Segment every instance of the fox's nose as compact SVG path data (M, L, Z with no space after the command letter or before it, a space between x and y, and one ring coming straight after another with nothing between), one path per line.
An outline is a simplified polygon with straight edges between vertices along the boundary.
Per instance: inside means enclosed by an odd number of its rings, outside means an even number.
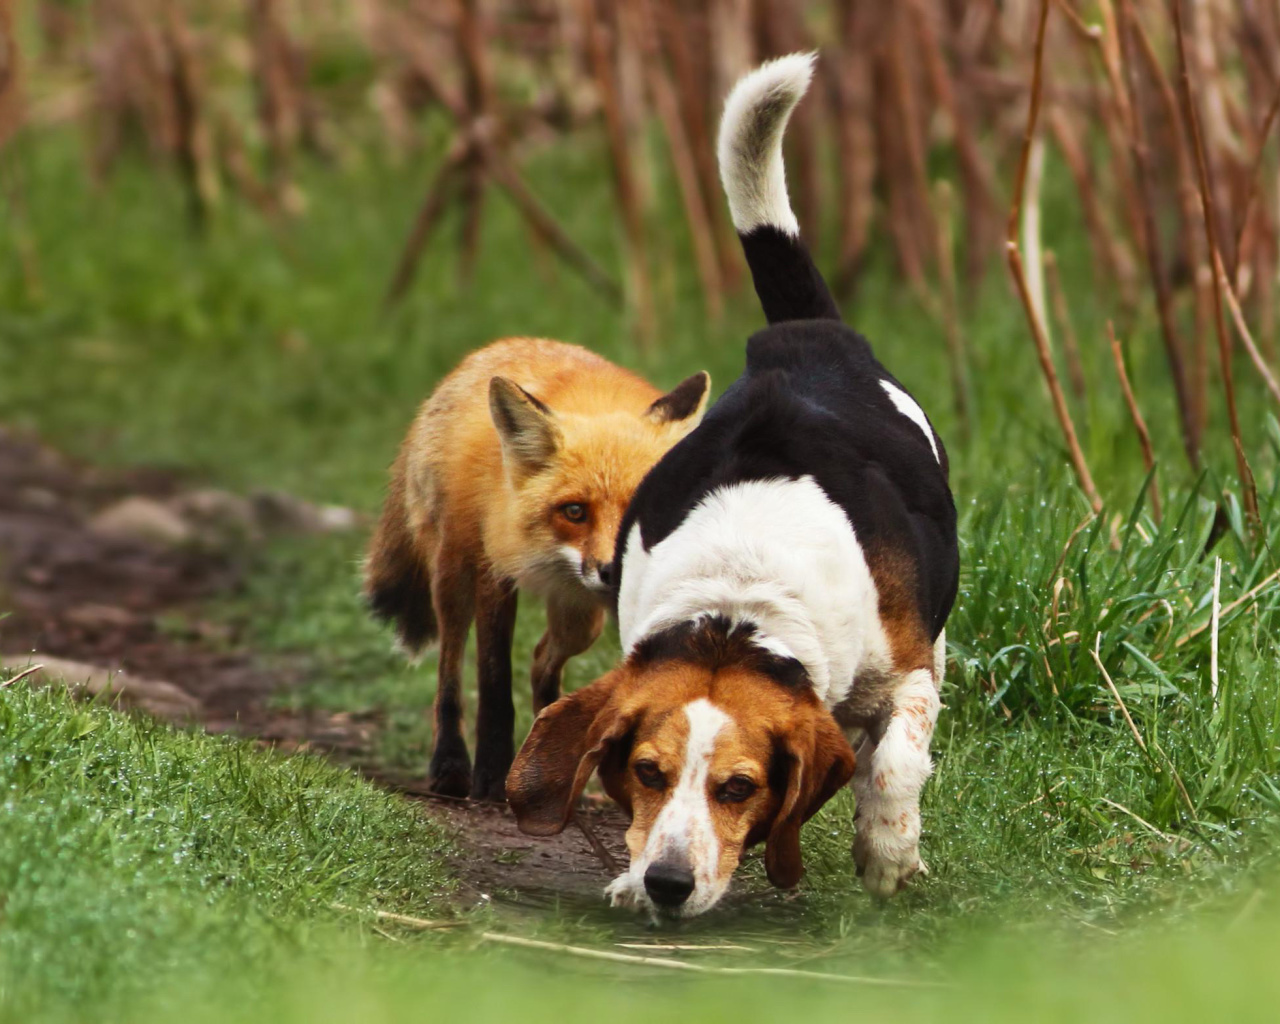
M597 571L602 584L607 587L612 586L614 581L614 567L612 563L602 563L599 567Z
M686 901L696 887L693 872L683 865L659 862L650 866L643 877L646 891L655 904L668 908L678 907Z

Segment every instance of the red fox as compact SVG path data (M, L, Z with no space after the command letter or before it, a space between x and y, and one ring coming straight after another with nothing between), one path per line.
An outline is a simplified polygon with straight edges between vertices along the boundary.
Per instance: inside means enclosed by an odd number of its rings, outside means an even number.
M531 681L535 713L558 698L563 665L592 644L604 626L618 525L639 482L662 455L699 423L708 397L709 375L697 373L664 395L641 378L580 347L550 340L518 338L498 341L467 357L421 406L394 463L384 508L372 539L364 571L366 596L374 615L394 623L402 644L413 655L440 640L438 686L434 703L434 747L429 769L429 787L439 794L503 800L505 779L514 754L511 652L518 589L537 594L546 600L548 626L535 651ZM473 618L477 629L478 692L476 760L473 773L462 731L461 678L463 655Z

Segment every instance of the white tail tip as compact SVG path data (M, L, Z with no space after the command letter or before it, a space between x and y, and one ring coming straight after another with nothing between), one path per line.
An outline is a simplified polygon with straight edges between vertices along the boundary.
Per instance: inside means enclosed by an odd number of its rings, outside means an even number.
M718 158L722 183L726 193L734 226L741 235L763 226L772 226L791 236L799 235L799 226L788 199L782 155L782 138L790 115L807 90L813 74L816 53L796 53L766 62L739 80L726 100L718 140Z

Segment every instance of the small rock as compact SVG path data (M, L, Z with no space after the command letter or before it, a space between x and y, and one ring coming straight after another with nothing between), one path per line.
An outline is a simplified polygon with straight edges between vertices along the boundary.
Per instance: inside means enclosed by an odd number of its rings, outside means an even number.
M95 515L89 523L90 530L102 536L120 539L152 541L175 546L189 542L192 538L192 528L182 517L162 503L149 498L134 496L119 501Z
M31 508L46 510L57 508L60 503L59 496L53 491L45 487L33 486L27 486L20 489L18 495L23 504Z
M26 679L32 685L64 685L73 695L94 697L104 693L124 705L170 721L185 722L199 717L202 708L199 700L171 683L143 678L121 671L114 671L98 666L32 653L16 655L0 655L0 664L8 670L20 672L33 665L42 665L41 669Z
M64 616L67 621L80 626L90 628L102 628L106 627L127 628L138 624L144 620L135 613L125 608L113 605L95 604L82 604L69 609Z
M260 491L254 493L252 500L259 522L264 529L308 533L324 533L347 531L359 525L359 517L353 510L335 505L318 506L289 494L278 491Z
M261 534L254 503L243 497L224 490L209 488L183 493L166 502L169 509L198 530L205 539L226 542L259 539Z

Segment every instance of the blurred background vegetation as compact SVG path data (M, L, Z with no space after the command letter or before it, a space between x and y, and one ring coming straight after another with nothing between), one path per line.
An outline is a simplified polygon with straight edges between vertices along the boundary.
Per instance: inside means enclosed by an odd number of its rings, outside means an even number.
M906 1016L1122 1017L1273 1010L1280 788L1276 371L1279 200L1274 124L1280 92L1280 4L1198 0L1174 5L1157 0L830 0L34 0L0 6L0 423L100 467L158 466L237 493L272 487L371 514L412 409L465 352L504 334L548 335L592 347L667 386L704 367L721 389L740 372L744 337L761 324L714 174L714 131L722 96L737 75L768 55L817 48L820 74L789 135L788 178L803 228L853 323L930 413L951 454L964 566L923 846L933 874L885 909L861 895L848 854L853 804L837 799L806 832L809 876L796 898L749 898L679 934L692 946L732 941L754 952L666 951L710 966L791 966L955 984L945 993L733 980L655 981L640 968L507 956L476 938L482 928L604 948L661 937L577 897L535 909L458 889L459 856L441 819L314 759L153 725L16 684L0 693L0 1008L15 1018L143 1019L206 1004L216 1018L419 1017L426 1002L458 1015L696 1012L708 1018L864 1008ZM169 617L147 627L190 644L223 644L290 671L271 699L279 714L366 716L377 727L346 763L407 785L425 769L433 666L405 667L361 608L354 579L361 535L283 538L235 551L240 585L184 617L215 620L214 640ZM424 934L365 915L370 908L466 921L466 928ZM570 686L604 671L618 651L610 637L570 666ZM518 680L540 632L537 607L524 607L517 639ZM752 861L741 887L764 887Z

